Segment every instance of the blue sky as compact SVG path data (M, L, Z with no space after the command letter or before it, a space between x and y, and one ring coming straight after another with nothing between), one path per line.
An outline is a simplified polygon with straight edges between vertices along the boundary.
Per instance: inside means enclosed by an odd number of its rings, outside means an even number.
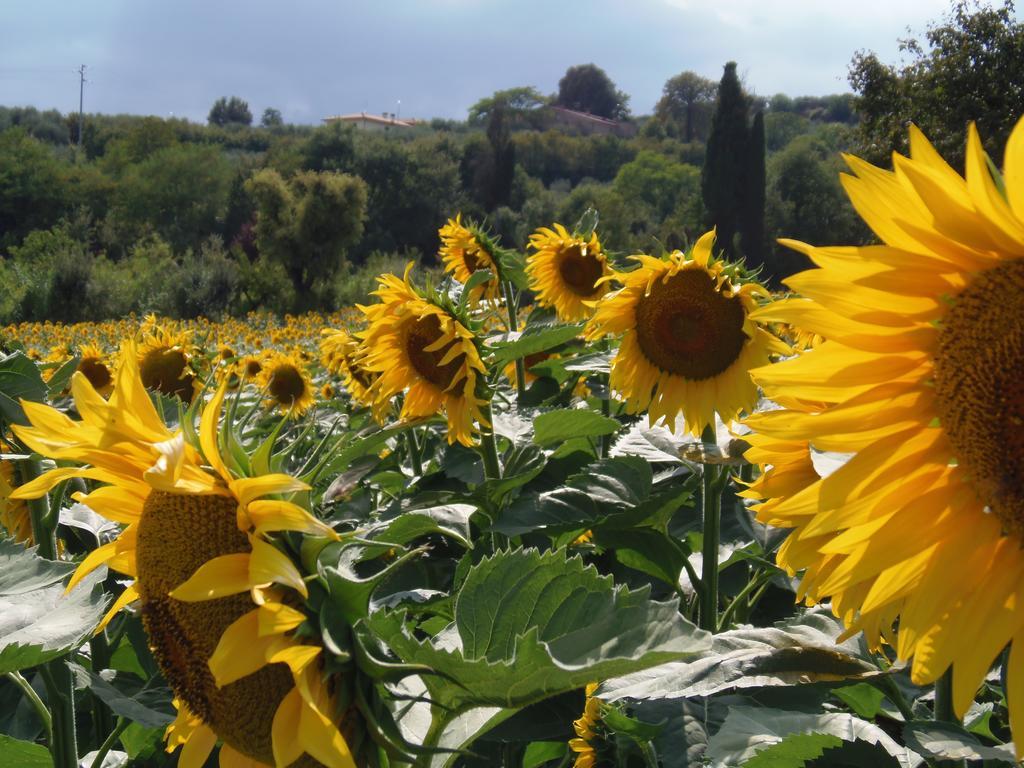
M666 78L688 69L717 80L726 61L735 60L748 87L761 94L819 95L849 90L845 77L848 63L857 49L875 50L886 62L898 59L897 40L943 16L950 6L945 0L737 0L515 0L391 0L336 2L308 0L174 0L0 0L0 104L77 110L79 64L87 64L86 111L184 116L201 122L218 96L237 95L247 100L257 118L266 106L276 107L292 122L315 122L328 114L393 111L412 117L464 117L470 104L498 89L527 84L551 94L568 65L595 62L630 96L634 113L650 113Z

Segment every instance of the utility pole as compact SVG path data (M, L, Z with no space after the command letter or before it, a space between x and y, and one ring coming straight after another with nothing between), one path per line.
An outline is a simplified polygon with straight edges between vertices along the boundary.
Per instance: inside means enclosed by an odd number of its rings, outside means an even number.
M86 65L82 64L79 69L78 72L80 76L80 99L79 108L78 131L78 145L81 149L83 138L83 129L84 125L83 116L83 104L85 76Z

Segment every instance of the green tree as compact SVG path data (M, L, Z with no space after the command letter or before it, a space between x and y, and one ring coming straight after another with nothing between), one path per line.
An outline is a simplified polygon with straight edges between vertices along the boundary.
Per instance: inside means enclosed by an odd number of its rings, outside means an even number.
M764 114L760 110L755 115L748 137L742 181L740 187L740 204L738 212L738 225L742 250L747 266L752 269L761 266L764 262L765 236L765 225L766 147Z
M771 157L767 165L766 226L772 244L766 262L767 274L776 281L812 265L803 255L775 243L775 238L784 236L817 245L866 243L870 240L870 234L850 204L838 178L844 165L833 149L817 136L805 135L796 138L784 149Z
M667 80L663 88L663 94L655 108L655 116L664 124L681 127L677 135L685 142L690 142L698 137L698 126L702 128L707 124L707 118L712 110L716 93L716 84L711 80L703 77L691 71L685 71Z
M17 244L30 232L37 229L46 229L54 225L67 210L66 190L62 182L63 165L56 157L50 147L31 137L22 128L12 128L0 134L0 247Z
M736 73L736 62L728 62L718 88L718 96L707 146L706 158L702 171L702 195L708 215L708 224L717 228L717 243L730 259L737 256L734 239L738 231L741 202L741 188L744 178L749 136L748 117L749 98L743 91Z
M223 127L233 125L241 125L248 126L252 124L253 117L247 102L235 96L229 98L221 97L215 102L208 115L208 125Z
M957 0L943 21L929 25L922 42L914 38L901 42L901 48L911 59L900 67L883 64L873 52L858 52L849 68L849 82L857 94L856 109L860 116L861 153L874 162L888 162L891 151L907 151L907 121L916 123L954 167L960 167L964 154L966 124L975 120L988 153L999 161L1010 131L1024 111L1024 24L1014 18L1014 5L1008 0L998 7Z
M496 110L501 110L514 127L523 126L537 127L540 123L542 109L549 101L533 86L523 86L494 92L492 96L481 99L470 108L467 121L470 125L485 126L491 114Z
M302 169L318 172L349 172L352 168L355 155L355 129L350 125L346 125L340 122L333 122L315 129L301 148Z
M287 180L273 170L264 168L249 180L247 187L257 206L256 240L260 254L282 265L296 292L298 309L307 309L319 300L329 300L332 279L343 265L345 251L359 240L363 231L367 199L367 185L358 177L340 173L304 171Z
M682 205L700 197L700 171L693 166L676 162L661 154L646 150L640 152L633 161L621 166L612 186L622 198L641 200L651 207L659 221L668 217Z
M284 124L282 113L276 108L268 107L263 112L261 118L260 125L265 128L275 128L283 126Z
M143 161L127 168L116 191L112 222L118 230L120 242L126 247L148 231L156 232L178 252L197 247L209 235L219 231L226 208L233 168L219 147L187 144L162 148Z
M570 67L559 81L559 88L555 103L568 109L584 112L609 119L622 120L629 116L628 95L616 89L615 85L604 70L591 63Z

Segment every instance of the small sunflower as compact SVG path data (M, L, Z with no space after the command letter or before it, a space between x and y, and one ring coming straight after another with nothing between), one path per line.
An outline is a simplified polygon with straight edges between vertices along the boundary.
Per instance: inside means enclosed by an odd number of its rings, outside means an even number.
M767 363L772 352L787 353L789 348L750 318L758 297L768 295L763 287L753 282L737 283L727 274L723 263L712 258L713 231L699 238L689 257L677 251L660 260L646 255L631 257L641 265L634 271L616 275L624 287L602 297L583 334L588 340L622 334L621 344L612 363L610 385L624 396L629 412L648 411L651 424L663 418L670 426L681 413L688 433L698 436L705 425L715 424L715 411L727 422L754 406L759 395L748 370Z
M258 383L265 392L267 407L277 407L280 412L289 414L293 418L301 417L315 404L314 387L305 365L293 355L276 352L267 356L259 374Z
M565 322L576 322L587 318L593 314L593 304L609 290L608 278L612 273L595 232L587 240L568 232L564 226L556 223L553 229L541 228L529 237L529 247L536 251L527 257L526 271L530 282L530 288L536 293L537 303L543 307L553 307L559 319Z
M0 459L0 528L16 541L30 544L34 542L30 511L25 501L17 499L11 497L17 484L15 473L15 467L12 461ZM0 452L4 452L8 448L0 441Z
M173 331L161 325L152 315L144 325L141 334L142 345L138 353L138 366L143 384L148 389L155 390L168 397L176 397L186 403L191 403L201 384L191 367L191 335L186 331Z
M341 378L344 387L354 401L365 406L371 406L374 400L370 390L377 378L377 374L366 369L360 362L360 346L359 341L343 329L326 328L322 332L322 338L320 343L321 363L329 372Z
M236 364L235 371L240 378L247 381L256 381L263 369L264 361L261 356L251 354L243 356Z
M207 663L221 645L226 631L270 594L283 589L300 597L306 594L305 582L290 558L269 542L269 535L284 530L337 538L334 532L291 501L267 496L290 494L308 489L303 482L282 473L239 478L228 466L219 446L218 423L227 387L223 383L201 413L197 447L186 441L183 430L170 431L159 417L141 380L134 343L124 346L109 401L102 398L80 372L73 375L71 386L79 422L46 405L23 402L31 427L12 427L29 448L52 458L89 464L54 469L15 490L12 498L38 498L66 479L79 476L101 484L88 494L76 493L75 498L109 519L125 526L116 540L95 549L79 564L68 589L102 564L133 579L104 618L101 628L124 606L137 601L155 657L179 702L179 717L168 731L169 747L183 744L180 766L201 766L218 738L223 741L221 765L274 765L276 755L306 752L330 767L351 768L355 765L335 725L324 725L325 712L312 696L295 703L294 688L301 683L290 662L290 643L276 648L283 657L229 684L219 685ZM293 723L297 705L303 727L286 731L273 727L280 716Z
M471 298L476 302L482 298L492 302L498 297L500 290L500 274L494 247L490 240L475 225L463 226L460 213L455 219L449 219L439 232L442 245L439 252L445 270L460 282L465 283L469 280L473 273L480 269L489 269L494 277L471 291Z
M80 358L77 368L89 381L97 392L104 396L109 396L113 386L113 375L106 362L104 353L98 346L90 344L83 344L80 348Z
M891 641L900 659L912 659L911 677L918 686L931 683L952 666L953 710L962 717L996 657L1009 645L1006 680L1010 723L1017 745L1024 745L1024 573L1024 269L1024 123L1019 122L1008 141L1002 178L995 176L973 124L968 131L965 177L952 170L917 128L910 127L910 157L895 155L893 171L879 169L853 157L845 158L854 174L841 177L853 205L884 244L864 247L814 247L786 240L819 267L787 279L787 284L807 298L760 311L765 320L792 323L827 340L794 359L753 372L769 397L778 392L820 406L808 413L793 409L752 416L746 423L757 432L776 441L854 454L841 469L798 490L779 490L768 511L774 523L794 529L784 566L805 571L802 590L809 602L832 598L833 609L846 623L848 636L862 630L872 648Z
M577 755L572 768L593 768L598 763L594 744L599 738L598 732L601 722L601 703L599 699L592 697L598 686L597 682L586 685L586 700L584 711L579 719L572 723L577 737L569 741L570 749Z
M473 444L474 423L488 424L482 409L488 402L477 397L477 386L486 370L476 346L474 333L447 310L422 297L409 282L410 264L403 280L392 274L378 277L380 288L373 293L381 302L360 308L370 323L360 335L365 353L360 365L379 376L371 388L375 403L385 404L401 391L405 393L401 414L402 419L417 419L444 411L447 415L449 443Z

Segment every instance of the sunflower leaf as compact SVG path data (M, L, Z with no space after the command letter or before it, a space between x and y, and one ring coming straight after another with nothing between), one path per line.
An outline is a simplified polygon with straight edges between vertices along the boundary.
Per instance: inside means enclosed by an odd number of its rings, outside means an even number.
M663 699L706 696L737 689L795 685L808 683L863 679L880 674L875 666L859 656L855 639L837 646L836 639L843 629L837 619L822 611L811 611L796 619L781 623L775 627L743 627L715 635L709 650L693 661L671 663L659 669L656 674L642 672L604 682L599 690L600 698L611 701L624 698L639 699Z
M546 492L524 494L504 510L493 529L507 535L516 535L543 528L567 530L581 527L591 527L616 514L629 513L649 497L653 479L652 467L645 461L635 457L617 457L593 462L568 478L562 486Z
M681 617L675 602L652 602L647 587L632 591L616 584L577 557L567 558L564 550L544 552L521 550L499 552L471 568L455 602L455 623L432 640L418 640L407 626L405 612L377 611L365 621L374 634L384 639L402 662L429 665L437 674L423 678L440 719L479 707L520 708L597 680L697 654L709 648L710 636Z
M77 665L72 665L73 671L87 680L90 691L108 706L115 715L125 717L144 727L151 728L163 728L175 719L175 709L171 699L172 693L165 685L151 686L132 674L110 670L104 670L98 674L85 669Z
M47 747L31 742L20 740L4 734L0 734L0 765L11 766L19 766L19 768L52 768L53 760Z
M12 542L5 541L0 544L0 674L35 666L61 655L85 642L99 623L106 605L106 599L97 587L106 572L103 568L88 576L67 595L60 581L67 572L63 566L40 558L30 549L15 554L11 552Z
M984 745L978 738L956 724L929 721L913 721L906 724L903 731L904 742L911 748L928 758L944 761L991 761L995 764L1010 765L1017 764L1012 746L1006 745L993 747Z
M921 756L898 743L878 726L846 713L813 714L747 706L733 706L720 729L709 741L706 757L713 768L727 768L750 765L773 766L797 766L805 763L795 761L802 753L805 759L821 754L824 749L838 746L836 739L846 742L862 741L878 747L894 759L903 768L913 768L923 762ZM789 742L791 749L778 746L799 735L830 736L834 739L799 739ZM779 749L779 754L773 755L771 749ZM767 758L778 757L778 761Z
M567 325L553 325L529 327L513 340L496 342L491 345L492 353L495 365L502 366L517 359L547 351L553 349L574 339L582 332L583 323Z
M560 409L538 415L534 420L534 442L542 446L551 446L575 437L596 437L614 434L621 425L617 420L588 409Z

